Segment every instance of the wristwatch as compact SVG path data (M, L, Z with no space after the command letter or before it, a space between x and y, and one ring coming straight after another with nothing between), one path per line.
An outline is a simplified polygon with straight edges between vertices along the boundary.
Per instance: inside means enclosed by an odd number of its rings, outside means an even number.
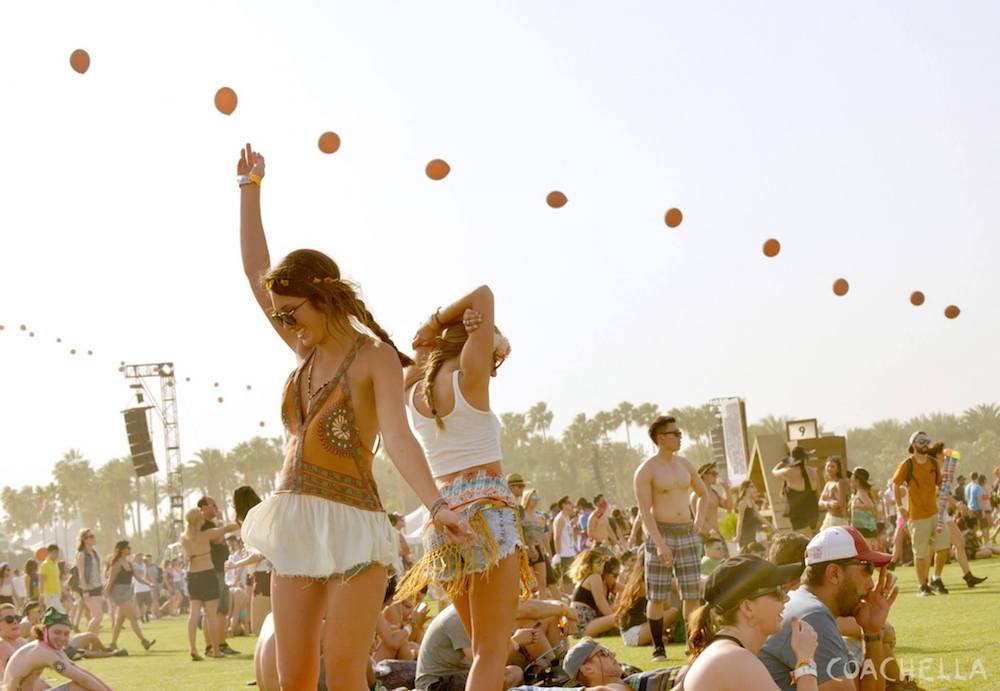
M792 683L796 684L799 679L804 676L812 676L817 677L818 675L815 661L808 661L810 662L799 663L792 673Z

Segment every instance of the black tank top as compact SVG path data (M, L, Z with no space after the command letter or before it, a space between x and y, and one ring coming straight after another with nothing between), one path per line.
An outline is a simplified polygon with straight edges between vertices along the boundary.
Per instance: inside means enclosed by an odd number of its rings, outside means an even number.
M760 523L752 506L746 506L743 510L742 520L738 539L738 543L741 548L755 541L757 532L760 526Z
M583 588L583 582L574 589L572 596L572 601L581 603L587 605L592 608L595 612L599 612L597 605L592 592L588 589Z
M123 565L119 563L120 569L114 580L114 585L130 585L132 582L133 574L131 570L125 569Z

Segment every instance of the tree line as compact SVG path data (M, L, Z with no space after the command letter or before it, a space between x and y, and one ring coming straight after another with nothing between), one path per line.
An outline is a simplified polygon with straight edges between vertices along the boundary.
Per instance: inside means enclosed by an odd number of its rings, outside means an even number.
M551 431L554 414L543 401L522 412L502 413L502 442L505 472L518 472L538 490L546 506L564 495L592 497L599 493L622 506L633 504L631 478L635 467L653 451L645 429L660 414L674 415L685 436L683 454L696 465L712 460L711 431L718 423L713 405L661 409L653 403L624 403L589 416L579 412L558 436ZM135 478L129 458L114 458L96 467L79 450L70 450L55 464L49 485L0 489L6 535L16 538L31 532L41 535L41 542L55 541L73 550L71 527L78 523L97 531L106 550L118 538L128 536L136 551L154 551L156 540L147 519L155 506L153 478ZM847 431L849 466L865 466L875 482L884 484L906 454L906 443L911 432L919 429L963 453L958 472L968 476L974 471L989 473L1000 461L1000 405L985 402L959 414L931 413L904 420L887 419ZM237 445L228 452L214 448L201 449L181 469L188 507L203 493L220 499L229 497L238 485L249 484L262 495L272 492L283 458L283 439L258 436ZM390 511L405 511L416 502L386 456L380 451L373 465L385 508ZM751 446L755 435L784 433L788 417L768 415L747 427ZM160 535L165 538L169 501L162 483L156 496L161 522Z

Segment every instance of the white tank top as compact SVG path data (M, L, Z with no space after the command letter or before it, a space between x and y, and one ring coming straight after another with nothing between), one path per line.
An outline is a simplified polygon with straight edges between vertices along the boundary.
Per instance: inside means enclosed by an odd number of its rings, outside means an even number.
M577 553L573 538L572 519L564 519L562 530L561 529L559 556L562 558L568 558L575 557Z
M484 411L474 408L464 399L459 384L459 370L455 370L452 376L455 402L454 410L442 418L446 429L439 429L434 418L424 416L416 408L414 401L417 384L411 388L408 404L412 422L425 453L432 476L436 478L482 464L502 460L500 437L502 426L496 415L491 411Z

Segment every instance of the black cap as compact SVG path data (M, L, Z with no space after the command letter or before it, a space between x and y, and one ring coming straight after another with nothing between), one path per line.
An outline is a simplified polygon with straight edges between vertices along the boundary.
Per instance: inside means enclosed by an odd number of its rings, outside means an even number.
M747 599L762 590L779 587L791 582L800 577L805 566L802 562L778 566L754 555L740 555L724 560L709 576L705 585L705 599L712 608L720 612L726 612L739 605L742 600Z
M791 456L794 460L798 461L802 461L808 458L814 457L817 453L814 451L805 449L805 447L797 446L791 450Z

